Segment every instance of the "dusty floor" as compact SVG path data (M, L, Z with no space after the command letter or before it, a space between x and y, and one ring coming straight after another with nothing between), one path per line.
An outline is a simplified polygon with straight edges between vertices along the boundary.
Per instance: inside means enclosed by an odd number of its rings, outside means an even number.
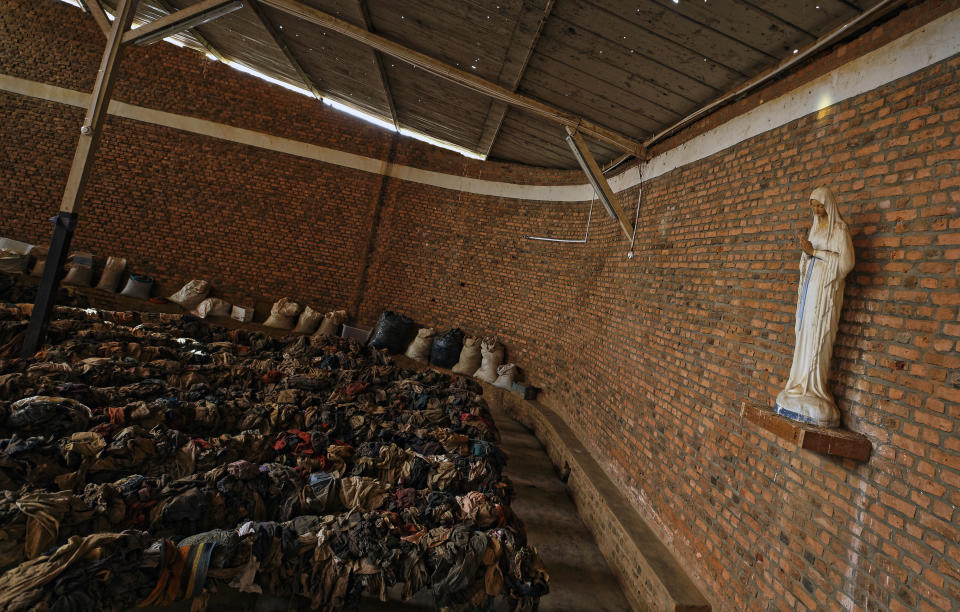
M504 473L512 479L517 494L511 506L524 521L529 541L537 548L550 575L550 593L541 600L540 611L593 611L598 612L631 610L620 587L607 565L591 535L580 518L549 458L537 439L522 426L499 409L490 408L502 436L501 447L510 460Z

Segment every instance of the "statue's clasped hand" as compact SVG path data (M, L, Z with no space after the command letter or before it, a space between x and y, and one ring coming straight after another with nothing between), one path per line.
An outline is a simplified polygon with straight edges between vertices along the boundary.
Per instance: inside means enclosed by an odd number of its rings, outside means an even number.
M797 238L797 243L799 247L806 255L810 256L814 256L814 248L812 244L802 233L798 233Z

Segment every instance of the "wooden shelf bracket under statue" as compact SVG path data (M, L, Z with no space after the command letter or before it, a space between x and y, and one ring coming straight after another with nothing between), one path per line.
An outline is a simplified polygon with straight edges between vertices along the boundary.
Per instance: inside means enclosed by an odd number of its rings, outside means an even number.
M826 428L796 421L779 415L769 408L751 404L745 404L740 415L747 420L796 446L796 447L823 454L852 459L861 462L868 462L872 449L872 444L866 436L846 429Z

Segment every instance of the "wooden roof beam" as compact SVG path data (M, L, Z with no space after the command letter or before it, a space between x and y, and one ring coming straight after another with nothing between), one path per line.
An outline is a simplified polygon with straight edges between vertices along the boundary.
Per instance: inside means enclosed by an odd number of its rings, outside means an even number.
M632 240L632 232L633 226L618 205L614 194L588 147L576 129L566 126L567 140L571 150L595 191L597 196L611 218L616 221L627 238Z
M380 80L381 86L384 92L385 99L388 105L392 120L397 131L401 130L396 108L381 54L378 50L372 49ZM372 32L373 28L366 0L358 0L358 4L363 18L366 30Z
M263 4L288 13L313 24L337 32L389 55L455 83L536 115L575 129L580 133L608 146L643 157L644 146L629 137L550 105L517 93L467 72L460 70L422 53L413 50L295 0L258 0Z
M171 36L179 32L213 20L228 13L242 8L243 4L242 0L203 0L195 4L155 20L136 29L125 33L122 40L122 44L146 44L156 39Z
M191 28L189 32L206 51L208 53L213 56L219 61L223 63L227 63L228 59L222 54L195 28ZM172 6L167 0L153 0L156 4L168 13L174 13L177 9Z
M541 35L544 25L553 9L556 0L547 0L544 6L541 10L526 12L519 17L515 31L520 31L527 21L537 18L533 36L526 45L523 57L511 75L510 59L519 49L515 50L515 45L519 45L517 35L513 35L498 81L512 91L516 91ZM508 105L500 101L493 101L488 112L478 143L478 150L484 157L488 156L498 135L505 117Z
M111 23L99 3L99 0L78 0L82 10L91 15L98 26L103 32L105 36L109 37L112 27Z
M319 100L323 100L323 94L303 67L301 63L290 48L282 38L279 30L264 12L257 2L251 2L249 6L278 47L287 59L291 66L297 73L310 92Z

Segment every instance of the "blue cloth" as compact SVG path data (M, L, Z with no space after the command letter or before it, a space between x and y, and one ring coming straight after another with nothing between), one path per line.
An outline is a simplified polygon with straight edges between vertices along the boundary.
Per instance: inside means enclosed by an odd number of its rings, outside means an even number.
M816 262L819 258L811 256L811 260L806 274L798 308L798 315L797 330L801 327L803 319L805 306L805 302L810 281L812 275L812 271Z

